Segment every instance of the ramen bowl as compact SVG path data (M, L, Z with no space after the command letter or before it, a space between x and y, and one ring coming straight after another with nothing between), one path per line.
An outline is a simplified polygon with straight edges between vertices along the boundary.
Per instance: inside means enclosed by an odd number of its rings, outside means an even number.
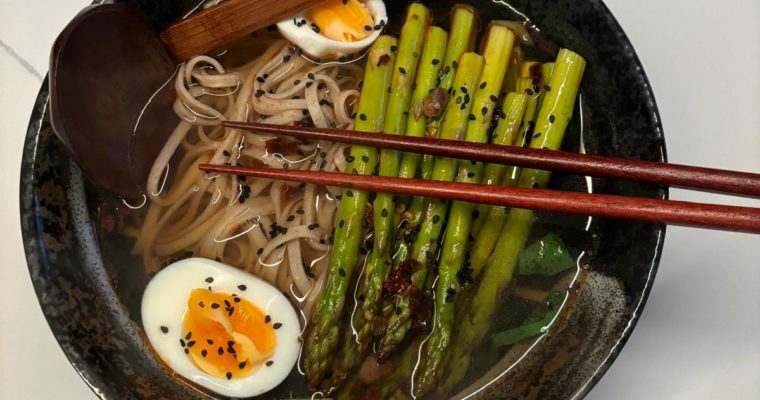
M98 217L105 196L90 184L53 133L48 118L48 87L46 81L39 92L27 133L21 175L21 222L29 271L43 311L52 330L69 361L99 398L110 399L213 398L177 378L157 357L144 336L138 311L144 283L131 272L138 263L123 243L108 241ZM647 299L658 264L665 230L663 225L542 213L540 217L552 231L560 231L579 252L576 269L561 286L567 293L565 304L550 331L512 347L496 361L471 371L465 383L457 388L454 398L510 398L579 399L589 392L615 359L631 333ZM636 54L618 23L601 1L540 0L488 1L468 0L484 17L522 21L530 28L538 54L554 54L561 47L571 48L589 61L577 106L579 118L573 119L565 138L564 150L665 162L666 157L663 133L653 94ZM667 189L653 185L555 174L551 188L653 198L667 198ZM198 0L152 1L122 1L141 9L160 31L196 5ZM294 374L266 398L308 397L301 377ZM444 19L455 1L428 2L437 19ZM390 16L402 14L405 2L387 1Z

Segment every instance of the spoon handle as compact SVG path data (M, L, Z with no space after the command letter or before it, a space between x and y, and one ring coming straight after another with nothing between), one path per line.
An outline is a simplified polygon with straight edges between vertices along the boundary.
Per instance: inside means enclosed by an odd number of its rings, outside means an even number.
M221 3L191 16L172 25L161 34L161 38L175 58L180 61L185 61L194 56L203 54L228 42L277 22L299 11L323 2L325 0L226 0Z

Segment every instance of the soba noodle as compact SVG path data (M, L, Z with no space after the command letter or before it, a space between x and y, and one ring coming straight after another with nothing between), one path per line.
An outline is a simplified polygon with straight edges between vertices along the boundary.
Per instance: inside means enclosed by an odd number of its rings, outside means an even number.
M281 39L272 43L258 58L238 68L226 68L214 58L200 55L179 66L174 82L177 96L173 109L181 119L153 165L147 184L149 207L139 232L133 252L142 255L147 268L157 270L163 262L190 250L194 256L220 260L244 269L275 285L297 302L307 318L313 302L321 291L326 273L330 239L339 191L335 189L265 180L252 180L241 177L205 174L196 169L199 163L228 163L232 165L264 165L274 168L294 168L305 170L343 171L345 167L344 146L325 142L275 146L269 145L282 140L266 135L225 128L220 125L225 120L248 121L288 125L305 123L320 127L351 128L359 91L362 67L351 64L312 64Z

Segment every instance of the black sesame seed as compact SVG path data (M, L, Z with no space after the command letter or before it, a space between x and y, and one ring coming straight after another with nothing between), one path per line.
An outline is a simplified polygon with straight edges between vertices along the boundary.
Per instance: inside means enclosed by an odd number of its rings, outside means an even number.
M292 222L295 218L295 216L294 215L290 215L289 217L288 215L287 222Z
M258 78L257 76L257 80L259 83L263 83L265 82L265 78L264 78L260 76Z
M273 365L274 362L270 360L266 362L266 366L268 367L272 365Z
M258 98L262 97L265 93L263 90L257 90L255 94L255 97Z
M481 114L484 115L486 115L488 112L488 107L483 107L481 110Z
M194 341L191 341L187 342L187 347L193 347L196 342L197 341L192 340Z
M318 226L319 228L319 224L315 223L308 225L308 229L311 230L313 230L317 228Z
M438 223L440 220L440 216L438 215L434 215L432 219L433 223Z
M475 173L471 171L467 173L467 177L469 178L473 178L475 175Z
M372 31L372 26L368 25L365 25L364 28L367 31Z
M205 280L205 282L209 283L213 283L214 280L213 277L207 277Z
M224 353L224 349L220 346L217 351L218 355L223 355Z
M297 214L302 215L306 212L302 209L300 209L296 211Z
M344 269L342 268L339 269L339 274L341 277L345 277L346 275L346 273Z
M554 123L556 118L555 117L554 115L550 115L549 117L549 121L550 123Z
M378 24L379 25L375 25L374 27L374 31L375 29L376 31L382 29L382 26Z
M282 323L278 323L280 322L273 324L273 328L276 329L280 329L278 328L282 327Z
M305 85L306 88L310 88L313 84L313 82L307 82Z
M231 153L229 151L225 150L223 151L223 155L227 157L231 156Z
M201 352L202 357L206 358L205 357L207 356L208 352L206 349L203 349Z
M313 80L315 79L315 77L313 73L308 73L307 76L308 79Z
M498 101L498 97L494 95L491 95L490 98L491 101L496 102Z
M452 63L452 67L456 69L457 67L458 69L458 65L459 65L457 61L453 61Z
M245 291L247 287L245 286L247 285L239 285L238 288L239 290L244 291Z
M355 157L351 155L350 155L346 157L346 161L349 162L349 163L354 161L355 159Z
M189 349L185 348L184 351L185 354L189 354Z
M233 301L236 303L238 303L242 300L238 297L234 297Z
M395 46L391 46L390 48L391 52L395 52L394 53L398 50L398 47L394 45Z
M473 114L469 114L469 117L468 117L470 121L475 121L476 119L476 118Z
M289 62L291 58L290 55L287 55L283 56L283 60L282 58L283 63L287 63Z
M401 315L402 311L403 310L399 307L395 308L395 311L396 315Z
M381 212L381 216L384 218L388 216L388 212L387 208L383 208Z
M370 161L369 157L367 155L363 155L362 158L363 162L365 162L365 163Z
M294 86L300 84L301 82L301 80L294 80L293 83Z
M232 376L232 373L231 372L227 372L226 375L227 380L231 380Z
M360 120L365 121L367 120L367 116L366 115L362 113L362 114L359 115Z
M541 133L539 132L537 133L536 133L531 137L536 138L537 138L541 136Z
M432 65L436 65L440 63L440 60L438 59L433 59L432 61Z
M532 90L528 88L529 89L525 89L525 93L529 96L532 96L534 94L533 90Z
M343 228L345 224L345 221L344 220L340 220L338 225L339 225L340 228Z
M167 334L169 331L169 329L165 326L161 326L160 329L162 333Z
M207 344L212 345L214 344L214 341L212 339L208 339L206 340Z
M479 87L481 88L479 89L485 89L487 85L487 82L482 82L484 83L481 83Z
M246 361L242 361L244 362L239 363L238 367L240 368L238 369L244 369L246 365Z
M185 336L185 340L189 340L192 336L192 332L190 330Z
M270 315L266 315L264 321L266 322L264 323L269 323L271 321L271 317Z
M217 309L221 306L217 303L212 303L211 308L213 309Z
M399 67L398 69L401 74L406 74L406 70L402 67Z
M349 189L346 193L346 196L349 197L353 197L354 195L352 191L350 190Z
M185 347L186 345L186 344L184 340L185 339L179 339L179 341L182 347Z

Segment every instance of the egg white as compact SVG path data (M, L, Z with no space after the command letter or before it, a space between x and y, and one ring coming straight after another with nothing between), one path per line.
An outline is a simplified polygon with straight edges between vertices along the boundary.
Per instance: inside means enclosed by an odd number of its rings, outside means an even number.
M373 30L372 34L366 38L359 41L351 42L343 42L334 40L326 37L312 30L311 23L306 17L306 9L293 16L278 23L277 25L281 35L304 51L307 55L318 58L332 55L337 57L346 56L350 54L358 52L372 45L382 32L382 29L378 30ZM387 11L383 0L365 0L364 4L372 17L375 25L380 25L385 26L388 21ZM294 21L300 21L307 20L306 24L299 27Z
M249 397L262 394L272 389L285 380L297 361L301 344L299 319L293 307L281 292L266 282L241 270L210 260L198 258L190 258L175 263L160 271L149 283L143 295L141 308L143 327L152 346L164 362L177 373L188 380L222 395L233 397ZM192 290L211 286L213 292L235 293L240 297L249 301L271 317L271 324L280 322L282 326L275 330L276 346L269 360L274 363L270 366L262 365L248 376L229 380L208 375L196 367L179 342L182 337L183 320L187 309L187 302ZM164 335L161 326L168 328L168 332ZM238 285L246 285L246 290L239 289ZM214 279L212 283L204 281L209 277Z

